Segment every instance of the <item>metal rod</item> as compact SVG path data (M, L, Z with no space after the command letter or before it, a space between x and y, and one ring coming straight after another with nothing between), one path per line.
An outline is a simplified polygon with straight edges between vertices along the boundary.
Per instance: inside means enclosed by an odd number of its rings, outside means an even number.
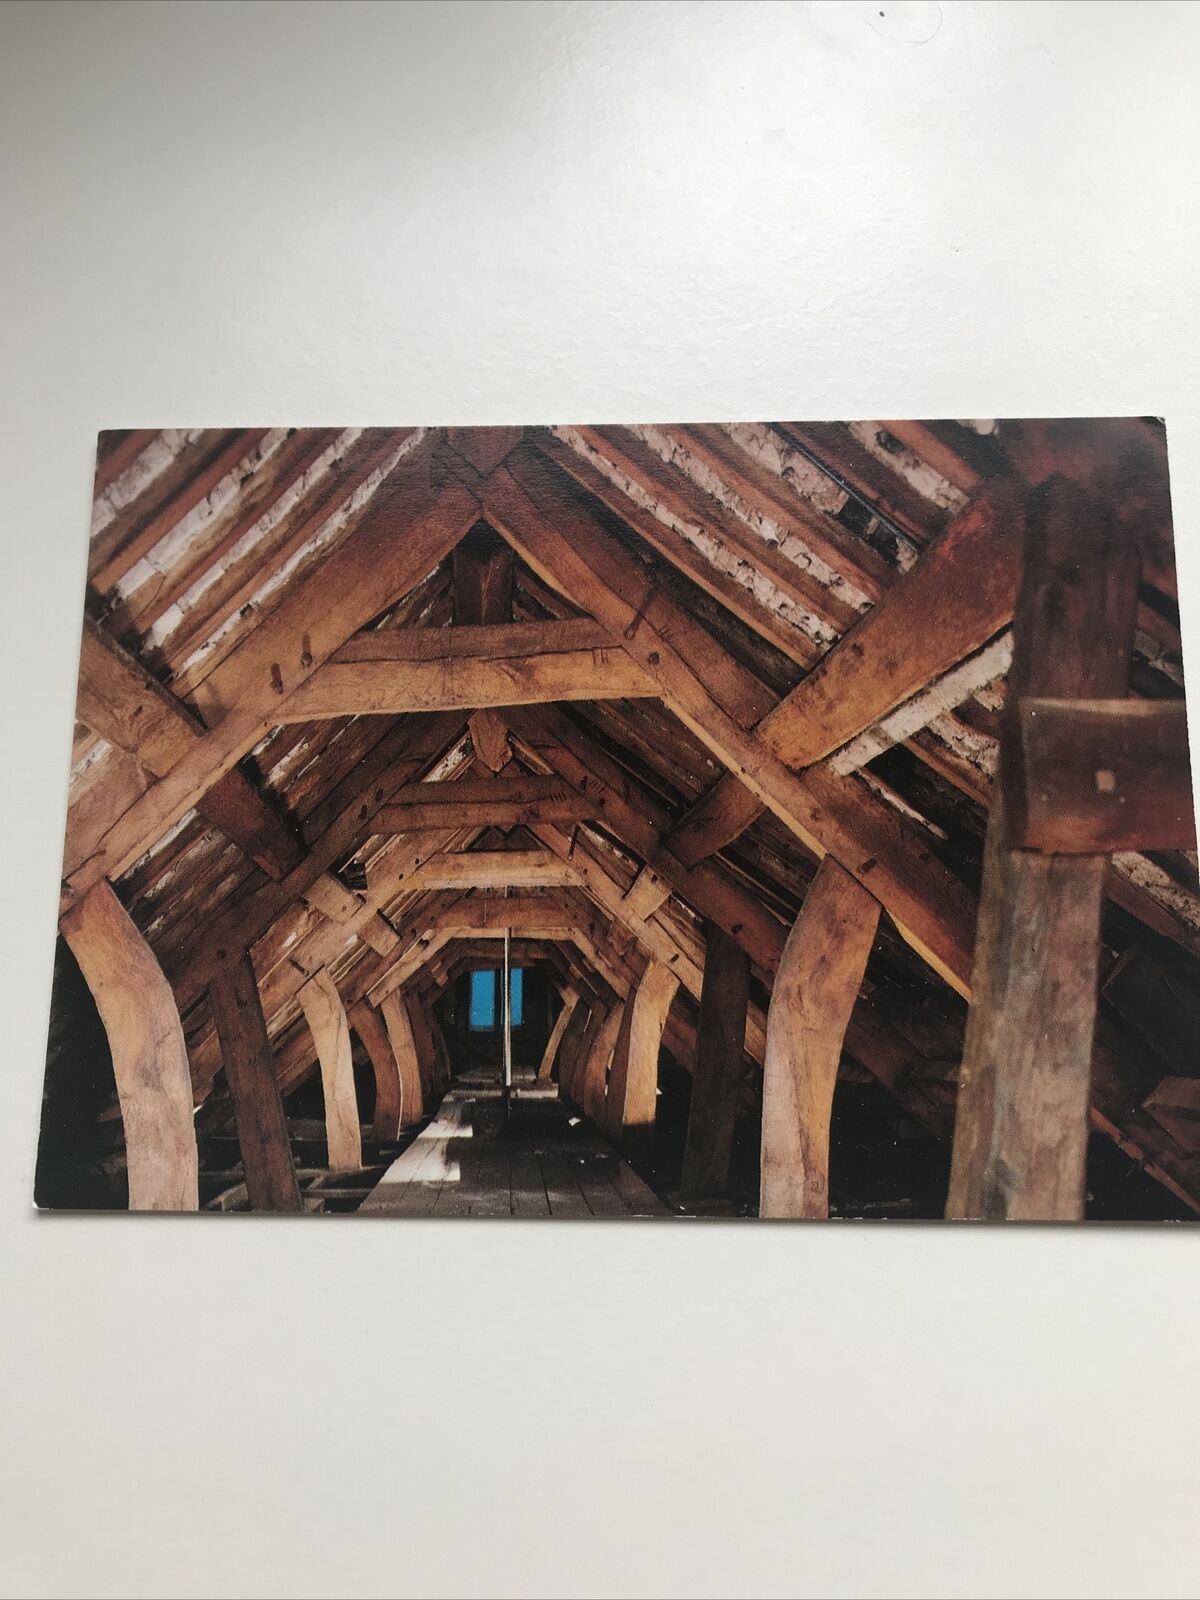
M504 1038L503 1042L504 1064L504 1093L503 1098L506 1118L509 1112L512 1086L512 1036L510 944L511 930L506 928L504 932L504 953L503 974L504 996Z

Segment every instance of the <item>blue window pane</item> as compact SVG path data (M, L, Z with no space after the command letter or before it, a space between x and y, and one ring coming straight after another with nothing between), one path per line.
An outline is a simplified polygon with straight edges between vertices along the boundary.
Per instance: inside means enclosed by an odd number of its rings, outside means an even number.
M523 1018L523 969L513 968L510 972L510 993L511 1023L514 1028L521 1027Z
M496 1009L497 991L496 974L493 969L479 969L471 972L469 1016L469 1024L472 1029L488 1030L496 1026Z

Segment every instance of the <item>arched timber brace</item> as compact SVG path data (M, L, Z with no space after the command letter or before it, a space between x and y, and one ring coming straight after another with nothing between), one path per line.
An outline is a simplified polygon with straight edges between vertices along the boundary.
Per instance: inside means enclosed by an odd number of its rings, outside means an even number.
M656 1114L659 1057L668 1015L679 986L679 977L662 962L651 960L627 1009L626 1023L614 1057L608 1089L607 1125L615 1136L626 1132L635 1136L653 1128Z
M586 1115L595 1122L600 1123L604 1113L607 1071L619 1034L626 1005L624 1001L618 1000L605 1016L597 1029L589 1051L584 1061L579 1086L579 1102Z
M741 1081L749 986L749 960L744 951L716 925L709 926L680 1196L689 1201L722 1198L727 1188L737 1102Z
M845 1034L878 924L880 905L842 868L827 856L810 886L785 948L776 976L768 1015L762 1110L760 1216L823 1218L828 1215L829 1147L833 1097Z
M359 1170L362 1165L361 1132L356 1096L348 1021L335 985L327 970L322 968L301 987L297 997L312 1031L320 1065L324 1096L329 1168L336 1171Z
M1023 573L1014 626L1014 652L1001 745L1001 770L988 821L973 984L958 1097L948 1217L984 1219L1067 1220L1082 1218L1093 1042L1097 1001L1100 918L1110 859L1105 855L1052 855L1012 848L1010 828L1013 739L1022 701L1030 696L1063 699L1117 698L1127 694L1137 603L1140 557L1131 532L1112 511L1065 478L1052 478L1029 496Z
M62 915L61 929L90 989L108 1037L125 1135L130 1210L194 1211L198 1209L198 1161L193 1115L192 1087L186 1047L173 993L151 950L108 883L102 880Z
M537 1071L537 1079L544 1082L550 1080L562 1039L573 1014L580 1002L580 997L577 991L569 990L564 992L563 1003L550 1034Z
M249 954L219 971L209 987L210 1006L219 1041L235 1117L249 1203L253 1210L299 1212L301 1205L279 1085L270 1048L254 969Z
M361 1000L350 1008L349 1019L370 1059L375 1079L376 1097L372 1131L374 1139L381 1142L391 1142L397 1138L401 1124L402 1092L399 1068L387 1031L379 1014L367 1000Z
M424 1097L427 1103L431 1104L434 1095L441 1086L441 1069L437 1054L428 1010L416 995L410 994L404 1000L413 1038Z
M401 995L396 991L384 997L379 1008L397 1066L401 1090L400 1127L410 1127L424 1116L424 1098L421 1074L414 1035L408 1009Z
M592 1023L598 1009L598 1003L590 1000L578 1004L565 1031L559 1054L559 1078L560 1092L563 1098L574 1104L578 1104L576 1081L578 1066L592 1035Z
M483 487L480 494L489 519L538 575L622 638L626 651L653 679L664 705L816 855L831 853L855 872L869 871L871 889L885 906L901 934L950 985L965 994L970 978L974 907L970 896L944 865L864 786L853 788L816 766L798 775L769 749L752 726L771 709L771 700L692 616L647 583L641 565L526 452L517 450Z
M1197 1128L1187 1121L1200 904L1185 851L1195 842L1163 428L1146 418L1022 423L774 423L507 430L173 430L102 441L89 608L79 682L64 905L106 880L145 932L187 1024L193 1102L205 1101L223 1064L266 1059L257 1026L213 980L251 949L274 1062L242 1086L242 1111L274 1074L284 1095L317 1064L296 992L324 968L374 1062L379 1136L436 1107L452 1064L475 1091L495 1041L472 1036L461 973L491 963L502 933L569 998L541 1068L616 1139L652 1126L660 1046L694 1077L688 1181L710 1163L723 1189L733 1104L750 1110L766 1064L763 1212L817 1210L844 1007L848 1077L866 1073L949 1148L973 963L986 816L997 796L955 1171L961 1215L1075 1215L1082 1157L1098 898L1089 862L1112 854L1104 915L1102 1014L1091 1049L1090 1119L1141 1172L1111 1168L1136 1211L1151 1179L1197 1209ZM1145 553L1130 672L1064 678L1060 633L1103 634L1118 611L1080 598L1107 563L1097 511ZM814 933L837 862L895 925L873 944L871 992L855 996L841 943ZM97 1017L70 962L52 1033L50 1098L71 1087L68 1048L93 1049ZM720 965L715 925L751 962L744 1038L719 1045L723 1008L695 1014ZM1020 593L1029 505L1035 507L1045 601L1032 655ZM108 1132L101 1088L94 1146L80 1147L82 1192L104 1193ZM905 1210L940 1210L941 1162L915 1184L897 1167ZM521 1045L547 1034L542 975L526 986ZM1088 1175L1097 1216L1114 1209L1100 1152ZM216 830L268 876L245 874ZM222 1179L227 1143L201 1142ZM765 996L775 989L772 1061Z

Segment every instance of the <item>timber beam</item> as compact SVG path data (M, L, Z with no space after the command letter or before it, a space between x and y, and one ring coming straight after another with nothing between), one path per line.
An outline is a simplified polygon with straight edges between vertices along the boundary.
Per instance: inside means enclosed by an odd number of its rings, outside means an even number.
M769 1006L764 1070L761 1140L760 1217L823 1217L828 1216L830 1132L834 1094L848 1022L855 1005L878 922L879 906L848 873L827 858L818 870L784 950Z
M550 777L523 776L509 778L452 780L411 784L395 792L373 817L372 832L381 835L470 828L528 826L539 822L574 823L589 820L596 812L596 804L585 795Z
M1076 700L1026 696L1014 704L1010 760L1002 770L1012 846L1050 854L1077 855L1151 849L1196 849L1196 819L1188 750L1186 707L1184 701Z
M328 1164L332 1171L350 1171L362 1169L361 1130L356 1095L348 1020L335 981L323 968L308 980L299 991L299 1000L311 1031L320 1065L324 1093Z
M553 469L518 449L480 490L488 518L544 580L621 636L629 653L657 680L664 704L818 856L833 854L882 904L905 939L961 994L969 991L975 912L974 898L896 813L889 811L858 779L842 779L814 768L800 778L764 745L752 729L771 706L763 703L763 689L693 617L655 590L641 566L552 474Z
M478 517L478 501L465 486L446 475L433 442L422 439L403 455L381 488L358 513L341 542L290 589L279 605L212 670L197 698L210 729L95 841L86 860L65 875L62 898L67 905L105 877L115 880L198 802L281 718L285 702L337 648L408 591L445 557Z
M813 765L845 745L976 650L1011 621L1015 601L1022 530L1021 503L1015 495L994 490L990 498L975 502L832 648L789 695L755 729L767 750L796 771ZM688 865L727 845L762 812L762 802L733 776L726 776L690 810L668 837L667 845Z
M1107 855L1047 856L1013 847L1003 782L997 787L988 821L974 989L965 1038L947 1216L974 1219L1072 1220L1082 1218L1097 995L1100 919L1108 866ZM1014 707L1027 697L1062 699L1120 697L1127 690L1137 602L1139 549L1111 510L1068 479L1056 478L1031 493L1009 692ZM1013 760L1013 728L1009 722L1002 733L1001 766Z
M587 620L421 629L382 629L355 636L331 656L281 707L276 721L293 722L341 716L396 714L548 702L653 696L658 693L655 683L599 625Z
M174 996L150 948L107 883L99 883L62 918L62 931L91 992L108 1038L125 1136L130 1210L195 1211L198 1207L198 1163L191 1084L186 1047Z

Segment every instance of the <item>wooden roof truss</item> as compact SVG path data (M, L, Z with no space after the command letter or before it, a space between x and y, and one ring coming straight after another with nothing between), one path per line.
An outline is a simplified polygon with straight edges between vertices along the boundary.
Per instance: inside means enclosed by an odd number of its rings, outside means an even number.
M1076 824L1107 865L1092 1120L1191 1206L1200 1206L1200 1144L1183 1114L1194 1072L1144 999L1165 990L1195 1036L1200 927L1189 785L1176 760L1182 685L1163 436L1154 423L1082 425L867 424L601 428L179 431L106 436L99 458L62 898L64 929L94 890L111 884L170 981L183 1023L195 1102L209 1097L223 1062L208 990L250 953L278 1081L285 1093L317 1064L300 992L325 972L348 1009L398 993L427 998L503 927L548 959L563 990L627 998L654 962L679 978L668 1043L691 1066L710 930L717 929L749 958L743 1093L760 1095L769 1001L792 926L822 861L859 887L882 915L845 1030L845 1059L868 1071L939 1136L951 1133L964 1007L971 994L984 826L996 776L1032 490L1063 478L1080 487L1142 555L1131 606L1128 684L1089 709L1115 753L1106 770L1111 787ZM1022 843L1062 851L1051 829L1081 785L1049 799L1027 782ZM1053 715L1072 721L1072 705L1051 695L1034 730L1054 751ZM1124 796L1147 822L1140 832L1112 822Z

